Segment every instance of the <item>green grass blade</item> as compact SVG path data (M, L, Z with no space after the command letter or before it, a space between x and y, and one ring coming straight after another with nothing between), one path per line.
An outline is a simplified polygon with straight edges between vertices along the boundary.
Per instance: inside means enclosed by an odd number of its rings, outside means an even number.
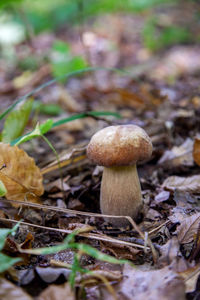
M0 254L0 273L1 273L7 270L16 263L22 260L20 259L22 258L16 258L10 257L1 253Z
M87 112L74 115L70 117L62 119L58 121L54 122L52 128L74 120L83 118L91 116L113 116L117 118L121 118L121 116L120 114L115 112L99 111L90 111L92 112Z

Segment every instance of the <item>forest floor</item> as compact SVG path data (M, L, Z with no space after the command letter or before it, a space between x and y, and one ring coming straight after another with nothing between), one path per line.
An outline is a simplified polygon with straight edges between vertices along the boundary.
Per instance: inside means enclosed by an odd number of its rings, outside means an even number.
M49 116L55 121L81 112L102 111L118 113L121 117L100 115L87 116L53 128L46 135L57 151L62 166L60 170L54 153L43 139L36 138L19 146L33 157L43 176L44 193L36 203L28 199L24 203L20 203L12 197L1 198L0 224L2 228L7 228L22 220L16 234L7 238L3 253L13 257L22 257L22 261L2 274L0 281L0 299L90 299L200 299L200 139L200 46L191 44L174 46L153 54L143 46L139 35L142 18L126 16L100 17L93 25L85 25L80 35L80 28L60 30L57 34L45 33L32 37L30 41L18 45L16 49L17 60L24 63L29 56L35 58L38 65L36 70L22 72L18 64L8 66L7 62L2 62L0 67L1 77L0 95L2 113L17 98L26 94L42 84L51 80L51 66L45 62L45 56L49 51L55 39L65 40L70 43L73 54L85 56L92 66L100 66L110 68L127 69L127 74L105 69L101 69L70 78L65 84L56 82L34 93L34 102L40 101L47 106L51 103L58 105L61 109L58 116ZM150 160L137 166L142 189L143 207L137 221L124 228L115 228L100 215L99 195L103 168L92 164L86 156L86 147L92 135L104 127L119 124L134 124L142 127L149 135L153 144L153 153ZM116 264L89 256L86 252L70 248L54 253L33 255L33 249L54 246L62 243L65 236L77 229L75 244L83 243L91 246L105 254L128 262ZM49 118L47 113L34 111L28 124L29 132L35 125L38 120L41 124ZM72 281L70 275L76 267L74 289L69 288ZM81 269L88 269L90 273L81 274Z

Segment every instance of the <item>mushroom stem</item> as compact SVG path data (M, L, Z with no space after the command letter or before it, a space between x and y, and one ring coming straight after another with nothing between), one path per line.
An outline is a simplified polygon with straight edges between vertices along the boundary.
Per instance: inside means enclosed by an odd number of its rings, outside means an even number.
M130 166L126 166L104 167L103 175L102 179L101 188L100 202L101 212L108 215L129 216L134 219L137 215L139 210L141 209L142 203L141 189L137 171L136 164ZM116 226L123 226L128 224L128 221L125 219L110 218L106 219Z

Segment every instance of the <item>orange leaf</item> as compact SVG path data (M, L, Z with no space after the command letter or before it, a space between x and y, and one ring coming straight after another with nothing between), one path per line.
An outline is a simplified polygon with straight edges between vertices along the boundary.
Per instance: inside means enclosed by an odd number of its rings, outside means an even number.
M200 139L196 138L194 142L193 151L193 157L195 162L199 167L200 165Z
M8 144L0 143L0 179L4 184L7 190L6 198L12 200L18 200L22 201L26 200L39 203L40 202L38 196L42 195L44 191L43 184L42 182L43 178L39 168L35 164L34 159L28 156L28 155L24 150L20 149L16 146L13 147Z

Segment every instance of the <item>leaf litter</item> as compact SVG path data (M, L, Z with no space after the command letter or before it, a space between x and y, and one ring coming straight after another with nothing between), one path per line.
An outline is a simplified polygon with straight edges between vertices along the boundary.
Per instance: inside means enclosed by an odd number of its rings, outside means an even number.
M7 190L6 199L1 199L1 223L3 228L23 219L16 235L8 238L4 251L10 255L20 256L18 249L24 247L28 250L41 247L49 247L61 243L66 235L85 226L90 226L90 232L77 234L76 242L85 243L105 253L120 259L128 259L136 265L133 267L104 263L90 256L80 254L81 258L80 264L92 271L93 275L85 274L77 275L75 283L77 294L70 289L69 281L75 250L67 249L55 254L35 256L27 255L23 265L18 265L8 271L10 278L24 289L17 287L9 281L2 281L2 298L11 294L15 292L21 295L21 299L55 299L68 296L69 299L82 299L84 293L88 299L111 299L117 297L123 299L185 299L198 292L200 250L199 221L199 146L198 139L200 120L198 114L200 109L198 64L194 65L191 53L198 55L196 49L184 47L183 57L179 56L175 47L157 63L154 73L151 69L137 79L125 78L106 72L103 76L99 73L73 78L63 87L58 86L54 95L55 84L36 94L46 104L52 102L62 106L64 117L69 117L71 112L77 113L88 110L114 110L122 115L121 121L109 116L109 119L89 116L70 127L65 124L55 128L47 134L58 152L62 166L62 178L60 178L59 164L45 143L39 139L20 145L21 149L0 144L1 168L0 177ZM100 216L99 198L102 169L88 163L84 147L93 133L109 124L132 123L143 127L148 133L153 141L154 151L150 161L138 166L144 198L144 207L137 225L115 229ZM23 95L34 87L46 81L50 73L49 64L38 70L27 83L17 87L7 81L1 94ZM158 78L169 78L171 74L176 77L173 85L167 81L159 82ZM25 274L30 270L29 281L22 280L19 274ZM172 74L170 62L179 57ZM35 158L39 169L26 152ZM41 114L39 118L41 123L47 117ZM30 243L26 239L29 232L32 236ZM120 64L119 55L114 58ZM44 175L44 187L41 181ZM157 78L152 83L152 77ZM108 54L105 61L109 61ZM111 294L114 287L115 294Z
M14 200L30 201L34 202L39 203L40 201L38 197L42 195L44 191L43 184L42 182L43 178L39 168L35 164L34 159L28 156L26 152L16 146L12 147L8 144L0 143L0 163L1 167L0 174L0 179L6 187L6 198Z

